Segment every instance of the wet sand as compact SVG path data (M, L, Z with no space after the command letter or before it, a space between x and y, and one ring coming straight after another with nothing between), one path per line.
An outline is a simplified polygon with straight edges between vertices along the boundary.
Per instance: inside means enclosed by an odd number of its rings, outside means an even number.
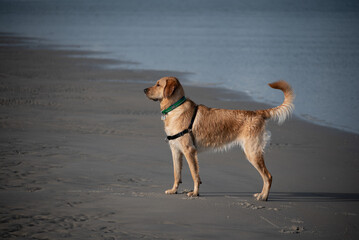
M103 68L112 60L86 58L87 52L54 50L36 47L31 42L20 46L26 39L2 36L0 50L0 144L1 148L0 189L0 235L2 239L252 239L359 239L359 135L310 124L294 117L281 126L269 122L268 127L272 134L271 142L266 150L265 158L269 170L273 176L273 186L268 202L257 202L252 197L253 193L260 191L262 182L259 175L245 158L240 148L223 153L202 152L199 156L202 183L199 198L188 198L185 193L193 187L187 164L183 170L183 182L177 195L165 195L164 191L173 185L171 152L164 140L164 133L158 104L147 99L143 93L144 88L151 85L162 76L173 75L181 79L191 78L186 73L144 70L110 69ZM186 95L197 103L213 107L237 109L261 109L269 106L254 102L245 95L212 88L185 86ZM69 55L84 56L73 59Z

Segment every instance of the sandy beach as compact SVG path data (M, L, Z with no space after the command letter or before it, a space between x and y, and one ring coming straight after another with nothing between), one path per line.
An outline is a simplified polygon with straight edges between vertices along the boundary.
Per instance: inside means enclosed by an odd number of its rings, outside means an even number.
M172 75L184 80L190 78L190 74L167 71L116 69L104 68L113 60L99 59L92 53L92 58L86 58L89 52L57 50L38 47L35 40L3 35L0 38L0 159L0 238L7 239L288 239L359 239L359 135L315 125L301 120L294 116L280 127L274 123L267 124L273 136L265 154L266 165L273 176L273 184L268 203L253 200L252 194L261 190L262 180L239 148L223 153L203 153L199 155L201 181L200 198L188 198L185 193L193 187L187 164L183 164L183 182L177 195L165 195L164 191L172 186L173 179L171 154L164 133L158 103L147 100L142 89L151 85L160 77ZM186 96L198 103L212 107L236 109L260 109L270 107L253 101L245 95L225 90L184 85Z

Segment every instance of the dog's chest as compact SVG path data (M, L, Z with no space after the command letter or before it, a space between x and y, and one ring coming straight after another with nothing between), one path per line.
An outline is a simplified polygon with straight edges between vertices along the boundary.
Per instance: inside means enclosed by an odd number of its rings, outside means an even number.
M166 135L172 135L176 134L174 132L174 127L173 127L175 124L173 120L170 119L172 118L167 118L167 116L165 120L163 120L164 122L164 128Z
M164 123L164 129L167 135L172 135L176 134L184 129L183 122L181 115L175 112L171 112L166 115L163 121Z

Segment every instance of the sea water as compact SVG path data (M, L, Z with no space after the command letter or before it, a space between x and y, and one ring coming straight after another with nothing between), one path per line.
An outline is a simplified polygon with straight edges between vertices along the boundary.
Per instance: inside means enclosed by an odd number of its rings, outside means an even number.
M179 1L163 0L131 0L127 1L109 0L0 0L0 32L15 33L23 36L44 38L59 44L71 46L76 49L106 52L105 57L139 63L126 66L135 69L173 70L192 73L186 78L194 84L205 86L221 87L248 93L255 100L269 103L275 105L281 103L283 97L281 93L268 87L267 83L283 79L289 82L293 87L297 96L295 102L297 115L314 122L354 132L359 133L359 1L309 0L296 1L288 0L183 0Z

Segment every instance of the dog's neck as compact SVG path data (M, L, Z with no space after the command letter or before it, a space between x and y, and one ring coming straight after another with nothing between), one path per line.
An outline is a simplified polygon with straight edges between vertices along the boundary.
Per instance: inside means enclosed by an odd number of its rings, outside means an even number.
M173 99L165 98L161 100L160 105L161 110L162 114L166 114L177 107L182 104L186 99L183 95L182 97L181 97L177 99ZM176 106L177 104L178 106Z

